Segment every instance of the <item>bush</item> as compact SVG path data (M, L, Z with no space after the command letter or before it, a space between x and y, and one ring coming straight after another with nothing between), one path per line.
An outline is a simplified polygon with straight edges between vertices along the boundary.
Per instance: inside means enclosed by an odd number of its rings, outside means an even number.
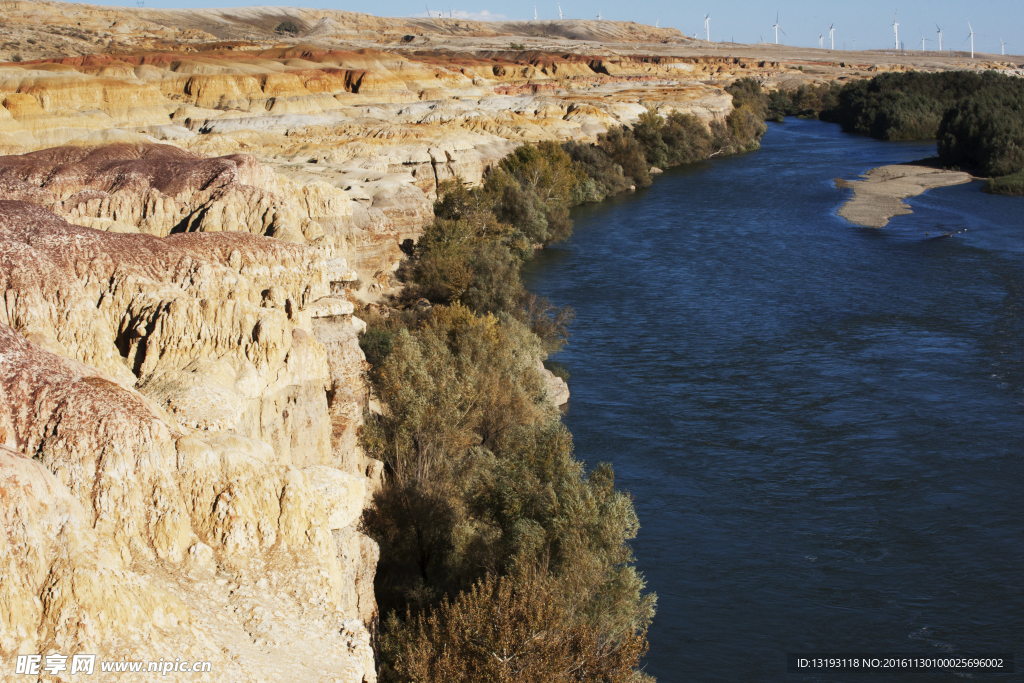
M714 151L712 137L708 127L694 115L674 112L667 118L666 123L661 132L663 138L669 150L668 155L668 165L672 166L705 160L711 156Z
M785 116L799 116L807 118L816 118L824 111L831 111L837 107L839 95L843 87L834 82L817 86L804 84L793 90L778 90L769 94L767 120L781 122Z
M990 179L985 188L987 192L1017 196L1024 196L1024 171L1020 171L1010 175Z
M558 377L564 381L568 382L571 377L567 367L560 363L552 361L545 361L544 364L545 368L549 370L554 376Z
M579 186L579 193L576 198L579 203L590 201L602 201L605 197L623 192L628 189L633 182L624 175L622 167L613 161L604 150L596 145L572 141L564 143L564 148L570 156L584 171L591 182Z
M279 24L275 30L278 33L298 34L300 31L300 27L293 21L289 20Z
M733 96L733 105L735 109L747 108L762 122L767 116L769 107L769 97L762 89L759 82L752 78L741 78L726 87L726 91Z
M382 679L396 683L572 683L580 682L632 683L637 680L635 669L646 650L645 633L636 631L618 640L609 641L598 631L583 623L575 623L569 617L572 609L544 577L521 581L487 576L452 601L446 599L430 614L407 619L402 625L394 618L382 643L385 659L395 664L382 672Z
M620 167L623 175L638 187L646 187L653 183L649 172L650 166L647 160L642 147L630 130L620 127L614 127L606 133L600 135L597 145L609 158L612 162Z
M569 333L569 326L575 317L575 312L568 306L560 308L553 306L548 299L529 293L524 297L521 318L538 338L547 354L551 355L561 350L568 341Z

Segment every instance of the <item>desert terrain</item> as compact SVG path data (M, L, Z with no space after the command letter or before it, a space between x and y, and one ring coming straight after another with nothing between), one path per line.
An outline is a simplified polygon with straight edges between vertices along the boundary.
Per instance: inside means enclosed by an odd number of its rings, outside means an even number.
M350 12L274 7L221 10L164 10L18 0L3 3L0 45L0 467L4 502L0 550L0 666L6 675L20 654L89 652L109 660L178 657L213 663L203 681L375 681L372 641L378 617L372 589L378 549L357 527L360 513L382 477L382 464L363 455L357 439L367 398L356 308L393 290L403 241L415 238L431 216L439 184L452 179L476 185L492 165L519 145L542 140L594 140L613 125L631 125L646 110L690 112L706 122L725 119L733 105L725 85L753 77L768 89L869 77L884 71L963 69L1022 71L1012 58L873 53L711 43L685 37L678 30L611 21L476 22L452 19L391 19Z

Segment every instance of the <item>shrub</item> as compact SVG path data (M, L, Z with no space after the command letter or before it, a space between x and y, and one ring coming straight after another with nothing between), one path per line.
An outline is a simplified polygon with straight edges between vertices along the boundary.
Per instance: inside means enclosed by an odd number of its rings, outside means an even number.
M579 192L576 198L580 203L588 201L602 201L605 197L626 191L633 182L624 175L622 167L613 161L609 154L596 145L572 141L564 143L564 148L570 156L584 171L592 183L585 182L578 187Z
M632 683L637 680L634 670L646 649L645 632L636 632L610 642L598 631L584 623L575 623L569 616L572 610L543 577L519 581L488 576L451 601L445 600L427 615L409 616L405 625L393 621L382 644L386 659L395 663L381 677L393 683L573 683L579 682Z
M552 374L567 382L570 380L570 374L566 366L561 363L550 361L545 361L544 364L545 368L549 370Z
M620 167L624 176L629 179L638 187L645 187L651 185L652 181L649 171L650 167L640 144L630 131L622 127L614 127L606 133L600 135L597 145L602 151L606 153L612 162Z
M769 107L769 97L762 89L759 82L752 78L741 78L726 87L726 92L732 95L734 109L747 108L759 119L763 121L767 115Z
M670 150L663 137L663 130L665 126L665 120L653 107L649 107L645 113L640 115L638 122L633 129L633 134L643 149L644 155L649 165L661 168L666 168L670 165L669 156Z
M275 30L278 33L284 33L295 34L299 33L300 27L293 21L289 20L280 23Z
M512 311L516 308L524 295L520 277L520 262L505 245L494 241L478 244L470 254L470 265L473 275L472 281L458 300L476 313L498 313Z
M551 355L561 350L568 341L569 333L569 326L575 317L575 312L568 306L559 308L552 305L547 298L528 293L523 299L522 314L521 318L539 339L546 353Z
M713 152L713 143L711 134L707 126L694 115L674 112L667 118L666 123L662 130L662 136L669 150L668 159L669 166L696 162L709 158Z
M1024 196L1024 171L1020 171L1010 175L990 179L986 185L985 190L992 193L1019 196Z
M816 118L824 111L834 110L837 106L839 95L843 88L835 81L817 86L806 84L800 85L796 90L778 90L769 94L767 120L781 122L785 116L799 116L807 118Z

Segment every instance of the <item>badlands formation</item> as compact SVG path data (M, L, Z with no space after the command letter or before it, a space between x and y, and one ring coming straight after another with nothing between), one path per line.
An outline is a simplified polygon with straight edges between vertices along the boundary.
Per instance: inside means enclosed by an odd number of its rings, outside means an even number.
M769 88L868 76L881 70L955 68L956 59L717 45L687 39L677 31L615 22L576 21L487 24L456 20L403 20L307 9L151 10L16 0L4 3L0 39L0 475L0 676L13 676L17 654L92 653L103 659L210 661L212 674L170 674L170 680L375 682L373 643L377 615L372 586L378 549L359 529L360 514L384 476L381 464L361 453L357 439L368 397L357 309L392 290L403 241L415 238L430 217L439 182L457 178L474 185L497 160L518 145L539 140L592 139L615 124L631 125L645 109L691 112L707 122L727 116L732 106L724 85L751 76ZM565 401L565 387L549 377L553 401Z

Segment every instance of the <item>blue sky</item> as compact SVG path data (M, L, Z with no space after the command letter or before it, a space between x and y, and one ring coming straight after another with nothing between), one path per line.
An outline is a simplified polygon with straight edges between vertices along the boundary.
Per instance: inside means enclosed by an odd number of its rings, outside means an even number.
M776 10L785 36L780 33L780 42L801 46L817 46L819 33L824 34L827 48L828 25L834 22L836 49L871 49L893 47L893 13L898 9L900 38L908 49L920 49L922 34L930 51L938 48L937 24L943 28L943 49L969 50L968 19L974 27L976 50L999 54L1001 38L1007 43L1006 54L1024 54L1024 0L996 0L970 3L962 0L856 0L844 2L827 2L808 0L778 0L768 3L746 0L650 0L629 2L618 0L560 0L565 18L595 18L599 10L606 19L627 20L674 27L691 36L696 32L702 37L704 12L711 14L711 39L744 42L773 41ZM147 0L146 7L196 7L286 4L367 12L383 16L424 16L425 0L378 0L372 3L337 0L302 0L294 3L270 2L256 3L246 0L219 0L215 5L198 0ZM532 19L535 0L432 0L429 9L475 19L487 18ZM556 0L536 0L538 16L542 19L557 19ZM135 5L135 0L107 0L103 4Z

